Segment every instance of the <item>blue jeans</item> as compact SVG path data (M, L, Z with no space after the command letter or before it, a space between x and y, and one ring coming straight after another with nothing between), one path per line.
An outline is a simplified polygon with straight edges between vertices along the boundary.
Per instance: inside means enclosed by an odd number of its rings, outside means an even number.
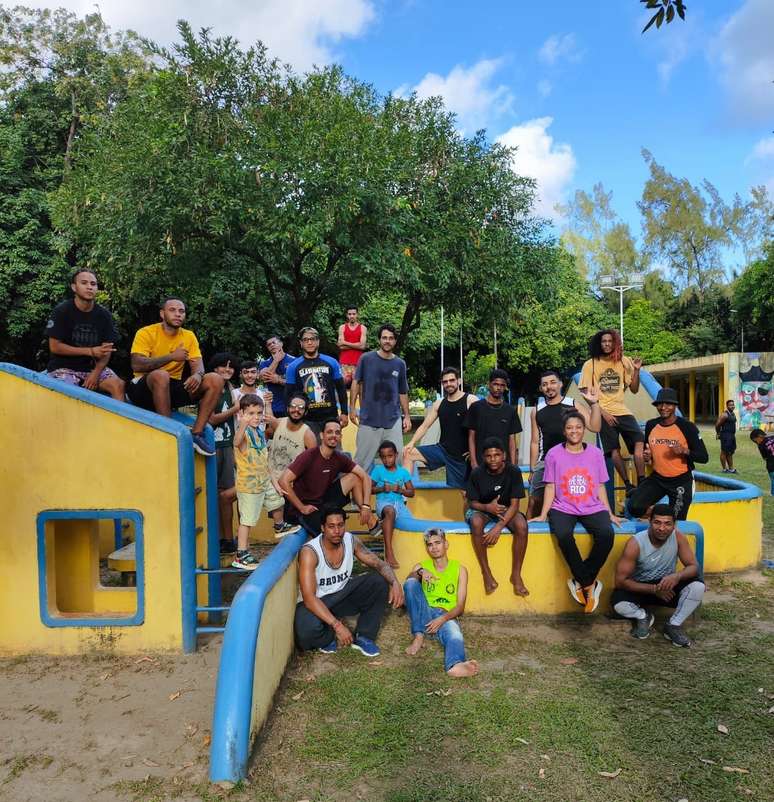
M429 606L419 581L413 577L406 580L404 584L405 602L409 615L412 635L421 634L426 637L436 637L427 635L425 628L429 622L446 611L440 608ZM444 648L444 670L448 671L451 667L466 660L462 631L456 620L451 620L443 624L436 634Z

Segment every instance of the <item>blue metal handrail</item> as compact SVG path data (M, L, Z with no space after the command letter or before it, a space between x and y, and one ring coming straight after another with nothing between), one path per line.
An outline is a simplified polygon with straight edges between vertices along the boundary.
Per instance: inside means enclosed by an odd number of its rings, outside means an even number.
M210 757L210 779L214 782L237 782L245 777L249 755L255 662L255 657L265 601L271 591L296 557L308 536L303 529L298 532L285 536L242 585L233 600L226 624L217 679L213 717Z

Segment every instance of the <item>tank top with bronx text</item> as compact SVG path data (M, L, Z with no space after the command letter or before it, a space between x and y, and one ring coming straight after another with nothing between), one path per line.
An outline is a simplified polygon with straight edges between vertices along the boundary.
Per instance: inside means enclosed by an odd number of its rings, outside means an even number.
M315 569L316 595L319 598L338 592L346 586L352 574L354 558L354 539L352 533L345 532L342 542L344 549L343 559L340 566L336 567L332 566L327 562L323 549L322 543L323 535L319 535L307 543L302 547L312 549L317 557L317 565ZM298 600L302 601L302 597L299 590Z

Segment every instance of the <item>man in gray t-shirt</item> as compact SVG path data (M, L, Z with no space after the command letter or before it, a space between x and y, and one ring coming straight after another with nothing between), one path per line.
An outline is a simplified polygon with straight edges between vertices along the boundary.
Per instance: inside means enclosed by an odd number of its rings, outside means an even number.
M358 362L350 393L350 420L359 427L357 432L355 462L369 473L380 444L386 440L392 442L400 454L403 443L403 433L410 431L411 427L408 405L408 390L406 366L404 361L395 355L396 334L395 327L390 324L384 324L378 330L379 346L378 350L365 353ZM357 411L358 398L361 402L361 410Z

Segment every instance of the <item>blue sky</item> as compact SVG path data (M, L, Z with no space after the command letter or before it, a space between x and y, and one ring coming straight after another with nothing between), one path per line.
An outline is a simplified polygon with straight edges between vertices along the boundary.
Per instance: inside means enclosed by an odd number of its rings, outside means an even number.
M216 33L233 34L245 43L261 37L275 54L302 70L316 63L340 62L348 72L384 91L442 94L465 132L485 126L491 138L521 147L514 168L539 180L540 212L556 217L554 204L599 181L613 194L614 208L639 233L638 201L647 172L640 151L646 146L669 171L697 182L707 177L728 200L735 192L746 195L752 184L766 183L774 195L774 0L697 0L688 3L688 20L640 35L648 15L635 0L612 0L606 3L499 1L486 4L446 0L226 0L213 5L202 0L102 0L101 13L112 27L130 27L163 43L173 40L175 19L185 17L196 26L212 25ZM93 10L92 0L67 0L64 5L80 13Z

